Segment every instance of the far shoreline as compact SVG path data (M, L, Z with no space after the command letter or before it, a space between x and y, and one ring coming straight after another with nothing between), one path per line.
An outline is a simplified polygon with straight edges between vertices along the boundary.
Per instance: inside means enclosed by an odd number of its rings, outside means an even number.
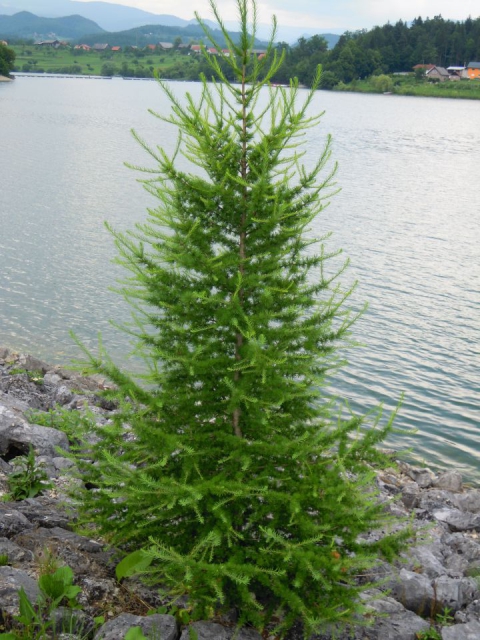
M331 91L335 93L351 93L377 95L392 96L399 96L448 99L459 100L480 100L480 82L478 94L471 95L463 93L457 93L453 94L443 89L442 85L425 85L416 87L412 90L408 89L404 89L398 92L394 86L391 91L376 91L366 87L352 87L348 85L344 85L340 88L334 87L331 89L317 89L320 91ZM18 78L42 78L92 80L111 80L122 79L128 81L143 81L156 82L157 78L145 77L133 77L116 75L114 76L107 76L83 74L46 73L24 72L13 71L11 79L0 75L0 82L10 82ZM171 78L163 78L160 80L170 82L200 82L200 80L187 80ZM443 91L442 93L431 94L433 90L438 91ZM308 89L305 85L303 88Z

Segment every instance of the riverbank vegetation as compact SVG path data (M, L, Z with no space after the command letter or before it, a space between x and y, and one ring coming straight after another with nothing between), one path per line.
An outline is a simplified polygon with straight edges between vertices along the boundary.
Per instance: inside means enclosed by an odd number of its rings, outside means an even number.
M10 73L14 68L15 64L15 59L16 55L13 49L0 42L0 76L8 77Z
M336 91L346 91L364 93L376 93L411 96L466 99L480 100L480 80L464 80L453 82L433 82L424 77L418 78L414 74L402 75L391 75L381 74L361 80L354 80L349 83L340 82L332 88Z

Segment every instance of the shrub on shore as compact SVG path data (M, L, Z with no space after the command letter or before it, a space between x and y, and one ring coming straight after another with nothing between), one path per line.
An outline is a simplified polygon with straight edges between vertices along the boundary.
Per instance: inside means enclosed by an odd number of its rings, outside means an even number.
M283 635L300 618L307 634L327 624L350 623L363 609L357 594L367 586L357 581L382 555L393 556L409 533L389 533L390 520L372 491L372 464L383 460L377 446L391 430L393 417L380 425L380 409L366 416L352 414L342 401L332 399L325 389L330 376L339 368L355 317L346 305L350 291L339 283L346 264L336 266L338 253L327 250L328 232L314 239L310 227L335 191L329 135L313 167L302 166L302 140L322 117L311 113L313 96L321 78L318 70L312 91L301 93L295 80L288 89L269 85L283 60L274 47L276 21L265 57L254 55L256 8L254 0L236 0L240 19L240 41L231 40L212 1L212 9L230 49L221 58L236 81L230 83L216 57L205 55L216 81L203 77L201 97L178 99L167 84L160 84L171 103L171 114L153 114L175 125L180 135L174 157L138 139L156 163L156 169L146 169L145 187L159 201L144 223L125 233L112 230L119 252L118 261L130 272L119 291L135 309L130 332L149 370L140 381L115 365L101 347L98 356L86 351L90 370L107 376L117 387L107 393L120 403L111 425L96 428L91 460L81 451L77 459L87 487L78 501L84 522L94 522L99 533L131 553L122 566L123 575L140 569L172 599L187 595L190 618L205 619L235 607L239 621ZM177 165L179 154L200 170L187 171ZM383 531L374 542L362 535L374 529ZM220 49L209 29L200 21L213 46Z

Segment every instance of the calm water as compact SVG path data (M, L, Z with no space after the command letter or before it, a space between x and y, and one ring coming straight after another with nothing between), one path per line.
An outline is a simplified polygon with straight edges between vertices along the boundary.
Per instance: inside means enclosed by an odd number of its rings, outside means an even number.
M360 280L353 302L369 301L369 311L356 326L355 337L367 346L349 353L350 363L335 385L356 407L366 409L381 401L391 410L403 391L405 398L397 426L418 428L418 435L394 439L394 444L413 447L413 455L434 467L457 467L473 481L479 482L480 410L480 192L478 186L480 159L480 106L478 102L318 92L315 107L326 111L321 128L309 133L306 163L314 161L328 131L334 135L334 158L339 161L338 180L342 190L317 222L317 232L334 231L330 246L343 248L353 262L347 280ZM64 362L78 353L68 334L73 329L87 345L94 346L99 330L109 351L119 359L128 359L128 339L109 325L109 318L128 318L128 309L108 288L121 273L110 261L115 254L110 237L102 225L106 218L118 229L130 228L154 202L135 180L137 176L122 163L149 164L149 159L128 132L132 126L150 143L172 149L176 133L146 112L148 108L163 112L168 107L155 82L73 79L19 78L13 83L0 85L0 343L36 354L51 362ZM196 94L199 85L172 83L179 96L187 89Z

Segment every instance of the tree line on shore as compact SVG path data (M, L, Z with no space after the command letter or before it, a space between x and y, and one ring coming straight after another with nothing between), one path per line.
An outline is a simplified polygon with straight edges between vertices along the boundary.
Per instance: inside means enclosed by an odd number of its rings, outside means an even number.
M456 65L463 66L471 60L480 60L480 17L459 22L443 19L440 15L430 19L417 18L410 24L402 21L355 32L345 32L331 50L322 35L316 35L308 39L302 37L292 46L284 42L276 43L276 49L285 51L285 62L272 79L275 83L286 84L293 77L297 77L301 84L311 86L317 66L321 63L323 70L320 88L330 89L341 83L349 83L372 76L412 71L412 67L417 64ZM164 78L190 80L197 80L202 72L208 77L211 73L208 62L203 56L192 53L186 48L179 50L178 45L171 51L166 53L160 65L148 60L149 64L143 64L143 57L152 57L152 52L133 48L125 50L125 57L120 61L119 56L108 51L99 54L88 52L89 57L102 56L98 71L102 76L120 75L128 77L153 77L157 74ZM72 60L72 73L85 73L81 65L78 60ZM219 63L228 80L232 80L230 67L220 60ZM79 56L79 51L72 51L72 56ZM17 64L18 70L22 70L21 65Z
M431 19L416 18L410 25L402 20L393 25L389 23L366 30L344 33L334 48L330 51L321 37L315 36L308 40L300 38L296 45L291 47L285 43L278 45L287 51L285 64L276 76L278 82L287 82L290 77L297 77L301 83L310 86L317 65L322 64L324 71L322 85L326 88L340 82L347 83L373 75L410 72L415 64L433 64L446 67L453 65L463 66L472 60L480 60L480 16L476 19L468 18L462 22L447 20L438 15Z

